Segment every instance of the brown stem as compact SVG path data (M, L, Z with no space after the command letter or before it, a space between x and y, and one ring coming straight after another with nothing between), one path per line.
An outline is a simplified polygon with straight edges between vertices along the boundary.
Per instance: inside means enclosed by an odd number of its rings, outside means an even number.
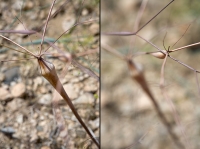
M41 59L38 59L39 64L41 68L41 73L44 78L48 81L64 99L65 100L72 111L73 113L81 124L87 133L93 141L97 146L99 149L100 147L99 142L97 141L92 133L86 125L82 120L70 99L64 89L61 82L60 81L56 72L55 68L53 64L44 60L45 59L39 58Z
M127 59L127 63L132 77L141 87L147 95L148 95L152 102L158 115L160 119L167 129L167 130L170 135L172 139L175 143L180 149L184 149L184 147L179 141L179 139L176 134L174 134L173 130L172 132L172 127L168 121L167 120L165 116L162 112L159 106L150 90L143 74L141 70L139 70L133 62L133 61L129 59L128 61Z

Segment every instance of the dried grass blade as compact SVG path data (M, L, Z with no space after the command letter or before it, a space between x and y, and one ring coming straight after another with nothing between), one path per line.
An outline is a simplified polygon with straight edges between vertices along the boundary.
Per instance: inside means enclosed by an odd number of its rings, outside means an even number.
M75 65L83 72L94 78L98 81L99 81L99 76L96 75L93 71L86 67L82 65L76 61L72 59L72 61L71 61L73 65Z
M149 88L145 78L141 69L138 68L133 61L129 60L127 60L128 66L132 77L141 87L147 95L148 95L152 102L158 115L160 119L167 129L169 134L170 134L171 137L174 142L180 149L184 149L184 147L179 140L176 134L174 133L170 124L167 120L165 116L161 110L160 107L157 102L150 90L150 88Z
M88 127L85 124L82 120L78 113L77 112L73 104L64 89L59 79L54 66L52 63L48 62L41 58L42 59L38 59L39 64L41 69L41 73L44 78L48 81L65 100L72 111L73 113L84 128L87 133L93 141L98 147L98 148L100 147L99 143L95 138L95 137Z
M27 52L31 55L35 57L37 57L35 54L23 47L17 43L6 37L2 35L0 35L0 37L1 37L7 40L8 41L12 42L12 43L21 48Z
M32 30L0 30L0 33L13 33L11 34L15 33L20 34L29 35L37 33L36 31Z

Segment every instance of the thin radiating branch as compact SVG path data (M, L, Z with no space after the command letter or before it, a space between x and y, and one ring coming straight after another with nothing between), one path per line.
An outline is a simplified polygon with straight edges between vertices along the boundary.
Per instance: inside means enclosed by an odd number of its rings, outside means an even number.
M164 70L168 56L166 56L164 60L162 65L161 72L160 85L161 91L165 99L169 104L171 107L173 113L174 119L175 120L177 125L178 125L181 130L182 135L183 135L185 140L184 143L186 148L188 149L189 145L190 147L189 142L186 136L185 131L182 124L181 123L181 122L175 107L172 101L167 95L165 91L164 84L165 86L164 81L165 81L164 76L165 72L164 74Z
M136 31L134 32L112 32L108 33L110 32L106 33L102 33L103 35L118 36L131 36L135 35L147 25L154 19L164 10L173 2L175 1L173 0L172 0L164 7L155 15L141 27Z
M72 55L69 53L64 52L57 47L57 46L52 43L47 41L48 44L52 47L57 50L58 53L51 53L53 54L45 52L40 56L47 55L49 55L53 57L56 57L65 62L70 62L78 67L82 72L86 73L90 76L94 78L99 81L99 76L96 75L93 71L86 67L74 60L76 57L76 55Z
M23 26L25 30L29 30L28 29L21 20L17 17L16 18ZM31 40L30 35L27 36L30 38L30 41L33 45L32 38Z
M173 57L169 55L170 58L184 66L189 69L196 72L200 73L200 71L199 71L188 65L184 63L177 59L176 59Z
M23 47L17 43L6 37L2 35L0 35L0 37L1 37L7 40L8 41L9 41L21 48L27 52L31 55L35 57L37 57L35 54Z
M78 13L78 17L76 23L78 23L80 19L81 13L81 9L82 11L81 7L83 6L85 0L82 0L82 2Z
M11 47L0 43L1 46L5 47L18 52L21 53L26 54L32 56L34 56L29 53L17 50Z
M123 55L119 52L108 45L104 43L101 43L101 47L107 51L111 53L119 58L123 60L125 59L124 55Z
M3 62L1 63L6 62L11 62L22 61L27 60L34 59L36 58L29 58L27 59L23 59L11 60L1 60L0 62Z
M191 47L198 45L200 45L200 42L199 42L192 44L188 45L178 48L171 50L169 51L172 52L179 51L180 50Z
M190 23L185 31L182 35L171 47L172 48L181 40L186 33L189 28L191 25L191 23Z
M70 2L70 0L66 0L54 13L50 16L49 20L50 20L60 13L61 11L65 10L65 6ZM40 32L44 26L46 22L44 23L42 23L38 28L37 26L37 31Z
M151 42L147 40L141 36L139 35L135 35L145 41L151 45L155 48L159 50L159 51L163 53L163 50L162 50L154 44ZM166 54L165 52L164 54Z
M78 62L73 59L71 60L73 61L71 61L73 65L78 66L79 69L83 72L94 78L98 81L99 81L99 76L96 75L93 71L86 67L82 65Z
M97 20L90 20L88 21L80 22L75 24L64 32L51 44L55 44L58 40L59 39L70 30L79 25L91 23ZM44 53L48 51L51 46L49 46L45 51Z
M49 18L51 15L52 10L56 0L54 0L50 8L47 19L45 25L42 37L42 39L40 47L41 47L40 49L40 53L41 55L42 47L44 40L45 35L47 26L49 21Z
M147 4L148 0L143 0L138 13L136 17L136 20L134 24L133 31L137 31L141 20L143 14ZM132 46L135 46L135 39L136 39L134 35L130 40L130 41L132 44ZM132 39L132 43L131 41Z
M90 54L94 54L99 52L99 48L95 48L97 49L93 49L81 52L77 53L75 53L75 57L80 57L85 56Z
M6 33L19 34L29 35L37 33L37 31L31 30L0 30L0 33Z

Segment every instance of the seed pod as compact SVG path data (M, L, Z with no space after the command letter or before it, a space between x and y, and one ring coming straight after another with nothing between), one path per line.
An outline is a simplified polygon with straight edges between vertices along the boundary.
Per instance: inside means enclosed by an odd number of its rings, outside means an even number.
M163 53L159 51L157 52L150 53L151 55L155 57L160 59L164 59L166 56L166 54L163 54L167 52L163 51Z

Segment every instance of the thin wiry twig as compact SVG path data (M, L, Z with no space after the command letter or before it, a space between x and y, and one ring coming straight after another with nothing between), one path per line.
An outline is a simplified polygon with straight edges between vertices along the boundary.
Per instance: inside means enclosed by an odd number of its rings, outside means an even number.
M29 58L27 59L23 59L11 60L1 60L0 62L13 62L20 61L24 61L27 60L25 61L32 59L36 59L34 58Z
M121 59L124 60L124 56L119 52L114 49L108 45L104 43L102 43L101 46L102 47L107 51L111 53Z
M97 20L90 20L88 21L80 22L75 24L64 32L55 40L52 44L56 43L58 40L59 39L70 30L79 25L90 23L94 22L95 21ZM52 46L49 46L45 51L44 53L49 50L49 48Z
M136 17L135 23L134 24L133 31L137 31L139 26L139 24L141 20L143 14L147 4L148 0L143 0L138 13ZM134 35L133 38L130 39L131 40L132 39L132 42L131 42L134 47L135 43L134 45L135 42L135 38L136 39Z
M173 2L175 1L173 0L172 0L164 7L155 15L141 27L136 31L134 32L112 32L108 33L110 32L105 33L101 33L104 35L119 36L132 36L137 34L138 32L139 34L139 30L140 31L154 19L164 10Z
M31 30L0 30L0 33L9 33L16 34L14 33L19 34L29 35L37 33L37 31Z
M164 81L165 81L164 76L165 72L164 74L164 70L168 56L166 56L163 62L161 70L160 85L161 91L164 97L168 102L172 109L172 110L174 117L174 118L176 122L179 127L180 129L181 127L181 131L183 135L185 140L184 143L186 148L189 149L188 147L190 146L189 143L189 142L186 136L185 131L182 124L181 123L180 119L178 115L174 105L170 98L168 97L165 91L164 84L165 86Z
M78 16L76 23L78 23L80 19L81 14L81 10L83 9L79 9ZM83 6L85 0L82 0L80 8Z
M9 41L21 48L31 55L35 57L37 57L35 54L23 47L17 43L6 37L2 35L0 35L0 37L1 37L7 40L8 41Z
M191 25L191 23L190 23L185 31L182 35L171 47L172 48L179 42L186 33L189 28Z
M45 35L47 26L49 21L49 19L51 15L52 10L56 0L54 0L50 8L47 19L46 18L46 23L45 24L43 33L42 38L41 44L40 47L40 55L42 51L42 47L44 40Z

